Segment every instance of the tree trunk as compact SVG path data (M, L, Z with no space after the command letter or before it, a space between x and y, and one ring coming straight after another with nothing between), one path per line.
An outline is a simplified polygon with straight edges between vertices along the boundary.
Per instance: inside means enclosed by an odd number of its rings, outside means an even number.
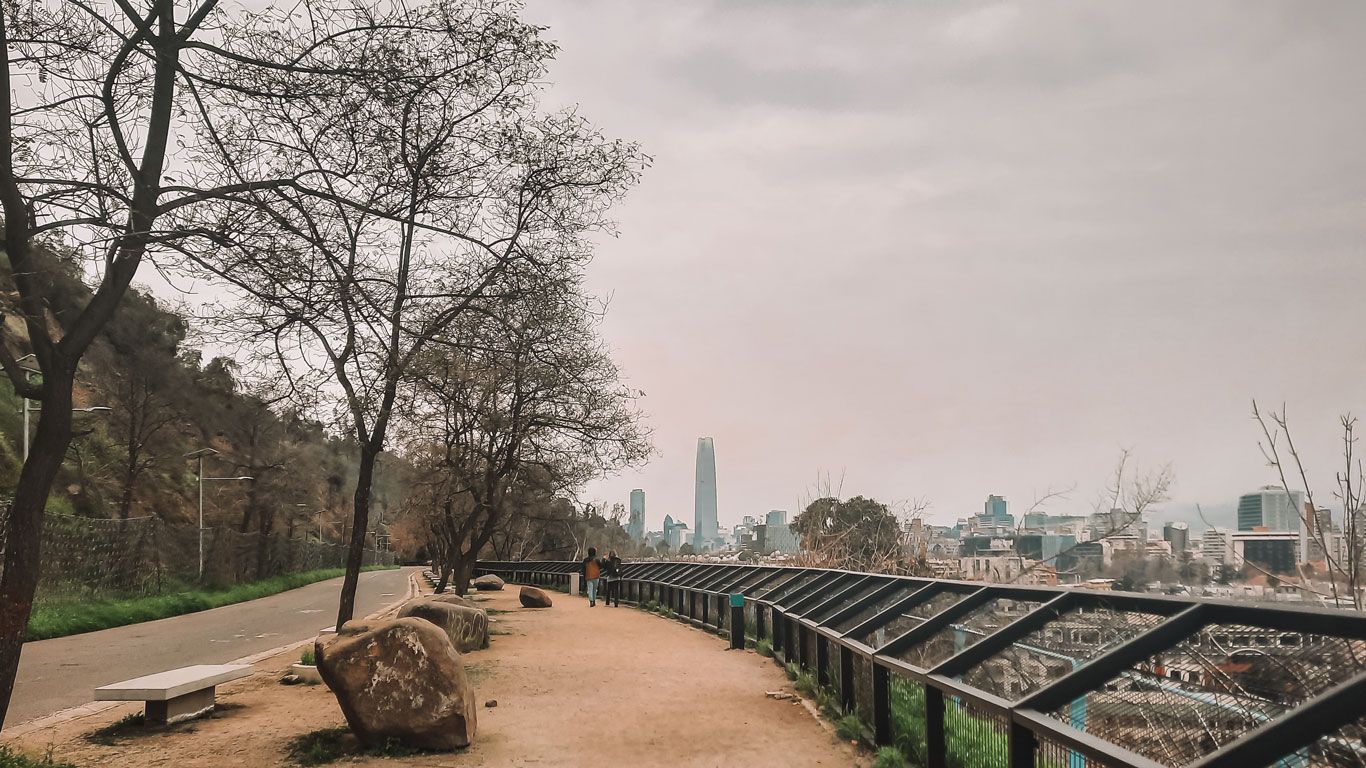
M353 618L356 591L364 555L364 542L367 528L373 478L379 450L370 442L362 445L354 500L353 521L351 527L345 574L340 597L337 620L335 626L338 631Z
M53 351L51 370L45 372L43 383L43 405L27 461L22 468L9 514L8 536L4 556L4 569L0 579L0 725L3 725L12 693L25 634L39 578L41 535L45 507L50 490L65 457L71 438L72 413L71 408L75 363L62 359Z

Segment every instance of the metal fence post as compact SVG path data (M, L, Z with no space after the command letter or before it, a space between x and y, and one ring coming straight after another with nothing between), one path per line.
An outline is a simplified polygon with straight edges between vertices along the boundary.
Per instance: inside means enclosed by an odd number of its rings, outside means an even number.
M1012 720L1010 724L1009 735L1009 768L1034 768L1037 740L1033 731Z
M730 636L730 649L743 649L745 645L745 629L744 608L745 600L744 595L739 593L729 595L731 632Z
M829 640L823 635L818 633L816 636L816 654L817 676L818 683L822 688L830 686L829 661Z
M840 695L843 708L845 712L854 712L856 704L856 690L854 676L854 652L851 648L841 645L839 649L840 663Z
M873 663L872 678L874 741L877 746L886 746L892 743L890 709L890 673L888 669Z
M927 768L946 768L946 746L944 728L944 702L942 690L926 684L924 691L926 734L926 756Z

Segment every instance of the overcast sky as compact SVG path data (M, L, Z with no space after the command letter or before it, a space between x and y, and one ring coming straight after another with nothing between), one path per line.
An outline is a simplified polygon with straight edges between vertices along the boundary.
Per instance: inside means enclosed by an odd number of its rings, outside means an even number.
M1326 501L1339 411L1366 411L1366 137L1366 3L1222 3L679 2L531 0L526 13L563 46L546 101L574 105L611 134L641 141L656 163L618 212L622 236L603 243L591 274L592 288L612 298L604 332L649 414L659 452L647 466L592 485L587 497L624 502L634 486L646 489L650 529L668 513L692 522L695 438L715 437L721 523L798 504L827 472L844 492L894 501L927 496L937 521L979 512L987 493L1005 494L1017 512L1047 487L1078 487L1054 512L1087 511L1124 445L1146 466L1173 462L1179 502L1228 505L1242 492L1275 479L1260 457L1249 400L1287 401Z

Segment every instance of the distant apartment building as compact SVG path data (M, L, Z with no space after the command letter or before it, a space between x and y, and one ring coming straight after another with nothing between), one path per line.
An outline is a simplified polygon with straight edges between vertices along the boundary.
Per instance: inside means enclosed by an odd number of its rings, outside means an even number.
M783 510L771 510L766 515L764 524L769 526L780 525L785 525L787 522L787 512Z
M1278 531L1240 531L1232 535L1233 563L1249 575L1261 574L1276 575L1297 573L1298 551L1299 538L1297 533Z
M1201 549L1204 559L1212 566L1212 570L1217 572L1225 566L1232 563L1233 556L1232 533L1229 529L1221 527L1212 527L1205 530L1201 540Z
M688 527L686 523L674 521L671 516L666 515L664 522L663 539L671 551L677 552L683 543L690 543L687 537L688 531Z
M1189 525L1184 521L1164 522L1163 529L1163 539L1169 543L1172 553L1178 555L1189 550L1190 544Z
M766 524L755 527L755 547L758 552L765 555L774 553L793 554L800 552L800 541L787 523L775 524Z
M1282 486L1267 485L1240 497L1237 509L1237 531L1254 531L1261 528L1274 532L1299 532L1302 525L1302 511L1304 507L1304 497L1302 491L1287 491Z

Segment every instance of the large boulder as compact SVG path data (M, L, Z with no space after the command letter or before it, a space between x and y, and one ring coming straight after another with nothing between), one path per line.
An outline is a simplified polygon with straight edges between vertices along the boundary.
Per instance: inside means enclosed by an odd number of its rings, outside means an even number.
M505 584L504 580L493 574L487 574L474 579L471 583L478 591L495 591L502 590Z
M336 634L319 636L315 643L315 655L319 673L336 697L351 729L364 744L375 745L392 738L412 747L435 750L451 750L469 746L476 733L476 708L474 691L464 671L462 658L447 634L430 622L411 617L394 620L370 622L348 622Z
M445 632L460 653L488 648L490 640L488 616L484 610L449 601L448 596L439 595L413 599L404 604L397 613L399 618L413 617L429 621Z
M473 600L450 592L428 595L427 598L435 601L464 606L469 608L478 609L480 608Z
M550 596L544 591L538 588L530 586L521 586L519 597L522 606L529 608L548 608L552 606L552 601Z

